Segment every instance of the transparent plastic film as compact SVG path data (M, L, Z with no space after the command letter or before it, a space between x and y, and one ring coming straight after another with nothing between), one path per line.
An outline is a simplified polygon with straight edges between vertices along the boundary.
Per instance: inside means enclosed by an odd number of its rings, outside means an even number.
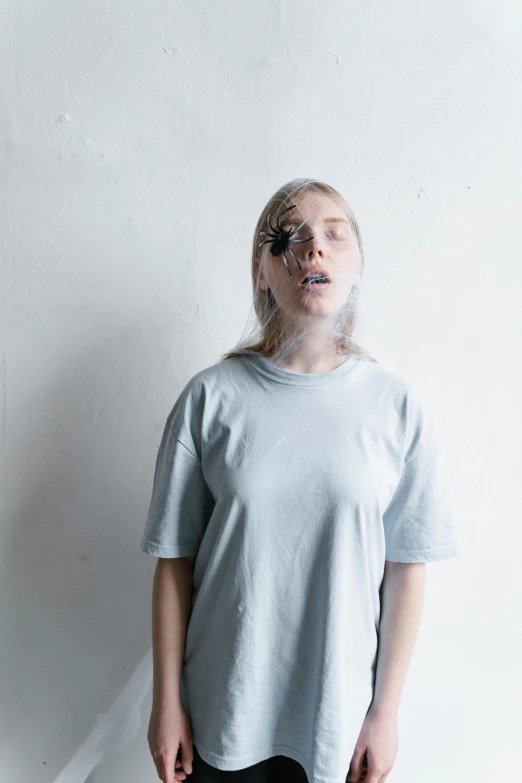
M345 199L337 190L319 180L299 178L283 185L267 202L256 224L253 237L251 266L253 294L253 305L240 340L226 356L245 353L260 353L276 366L299 372L324 372L335 368L351 355L371 357L352 337L355 326L362 279L364 258L359 227L352 211Z

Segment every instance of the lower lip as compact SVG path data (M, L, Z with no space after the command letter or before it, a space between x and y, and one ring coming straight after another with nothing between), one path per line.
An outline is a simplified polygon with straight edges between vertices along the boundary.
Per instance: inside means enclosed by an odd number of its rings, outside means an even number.
M329 283L311 283L299 286L306 292L321 291L329 287Z

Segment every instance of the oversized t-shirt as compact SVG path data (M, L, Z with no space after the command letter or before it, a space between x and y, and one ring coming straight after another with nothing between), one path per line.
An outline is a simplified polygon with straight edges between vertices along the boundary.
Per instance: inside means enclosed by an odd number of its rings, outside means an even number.
M187 632L180 691L181 700L190 717L194 742L204 761L221 770L238 770L281 753L303 765L309 783L345 783L354 748L373 695L380 611L380 592L385 560L414 563L441 560L462 553L452 502L451 484L437 419L413 384L380 363L351 355L332 372L304 374L277 367L260 354L247 351L197 372L188 382L169 413L157 457L151 503L140 549L161 559L195 555L193 604Z

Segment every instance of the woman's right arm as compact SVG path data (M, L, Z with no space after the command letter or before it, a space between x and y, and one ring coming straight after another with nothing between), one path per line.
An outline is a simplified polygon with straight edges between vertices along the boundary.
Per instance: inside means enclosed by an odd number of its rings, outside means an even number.
M180 694L180 683L185 647L187 629L192 607L194 556L174 558L159 558L154 575L152 606L153 688L153 702L148 734L149 745L160 779L166 783L184 779L190 772L193 758L192 737L189 718L181 703ZM181 760L175 761L181 744Z

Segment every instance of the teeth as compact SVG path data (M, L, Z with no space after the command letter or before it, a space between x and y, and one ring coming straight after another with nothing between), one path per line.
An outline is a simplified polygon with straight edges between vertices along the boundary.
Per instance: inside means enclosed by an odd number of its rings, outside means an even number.
M306 277L302 284L305 285L309 283L310 282L315 282L326 283L327 281L325 277L321 275L316 275L312 276Z

